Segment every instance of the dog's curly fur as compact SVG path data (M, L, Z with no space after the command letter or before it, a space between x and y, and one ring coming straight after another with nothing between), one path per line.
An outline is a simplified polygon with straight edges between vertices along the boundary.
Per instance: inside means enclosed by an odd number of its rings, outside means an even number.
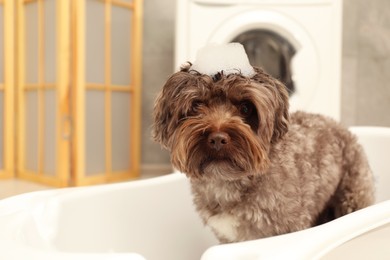
M222 72L213 77L193 71L190 63L168 79L156 101L154 109L154 139L171 152L171 159L174 167L185 173L191 180L194 202L199 213L205 224L209 225L221 242L234 242L271 236L300 230L320 224L370 205L374 200L373 178L365 154L353 135L347 130L331 119L320 115L297 112L290 115L288 111L288 94L284 85L258 68L254 68L257 74L251 78L243 76L239 73L225 76Z

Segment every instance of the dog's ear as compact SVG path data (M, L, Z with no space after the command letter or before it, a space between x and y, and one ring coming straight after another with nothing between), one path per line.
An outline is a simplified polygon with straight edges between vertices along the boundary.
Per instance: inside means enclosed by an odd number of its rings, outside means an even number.
M193 79L193 75L191 75L187 70L183 69L178 72L171 75L165 84L155 100L153 116L154 116L154 121L152 135L154 140L159 143L165 148L169 150L171 146L170 141L171 137L175 130L177 126L180 119L181 107L183 105L179 99L180 93L185 87L192 83Z
M164 148L169 148L167 147L168 137L168 127L170 118L172 118L171 111L168 109L167 98L164 98L163 91L161 91L158 95L154 103L153 115L154 119L152 134L153 140L161 144Z
M279 81L269 75L259 68L254 67L256 74L251 78L261 85L262 88L266 88L267 92L271 100L268 104L272 104L273 110L273 116L269 116L269 120L272 120L271 124L266 124L271 127L269 130L269 135L272 143L276 143L280 139L287 133L289 124L289 97L288 92L285 86Z
M275 120L274 131L272 139L272 143L277 141L281 138L287 133L289 124L289 95L286 86L281 83L280 81L276 80L275 81L275 86L277 90L279 95L278 100L278 106L276 111L275 112Z

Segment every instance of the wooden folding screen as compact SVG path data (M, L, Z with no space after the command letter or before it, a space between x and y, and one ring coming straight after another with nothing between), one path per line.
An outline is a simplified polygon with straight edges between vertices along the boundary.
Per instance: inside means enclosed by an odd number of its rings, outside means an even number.
M22 178L37 181L56 186L64 186L68 185L69 165L69 140L63 139L65 119L69 117L69 101L67 97L69 89L69 28L68 24L69 16L69 6L66 1L42 0L19 0L18 13L18 99L18 149L17 153L18 165L18 176Z
M18 176L56 186L83 185L122 180L136 177L139 171L140 123L141 31L141 21L142 1L136 0L18 0L18 130Z

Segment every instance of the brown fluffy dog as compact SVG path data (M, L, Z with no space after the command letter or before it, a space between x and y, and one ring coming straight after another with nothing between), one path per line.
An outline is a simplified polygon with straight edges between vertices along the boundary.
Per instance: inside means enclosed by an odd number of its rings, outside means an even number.
M160 143L171 152L171 159L174 167L183 172L190 178L196 207L205 224L209 225L221 242L234 242L271 236L309 228L373 204L373 178L365 154L353 135L334 121L323 116L299 112L289 115L288 94L283 84L256 67L256 74L250 78L237 74L224 75L220 73L213 77L190 70L190 64L169 78L156 101L154 111L154 139Z

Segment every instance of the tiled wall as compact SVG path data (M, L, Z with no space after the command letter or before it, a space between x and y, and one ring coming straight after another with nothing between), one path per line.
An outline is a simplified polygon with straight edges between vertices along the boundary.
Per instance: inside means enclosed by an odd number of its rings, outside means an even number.
M390 17L388 13L390 9L390 0L344 0L343 35L342 99L342 122L346 125L367 125L390 126ZM175 0L144 0L143 78L143 110L142 165L163 165L169 164L169 155L150 139L150 135L152 120L151 116L154 98L170 74L174 71L173 64L175 7Z

